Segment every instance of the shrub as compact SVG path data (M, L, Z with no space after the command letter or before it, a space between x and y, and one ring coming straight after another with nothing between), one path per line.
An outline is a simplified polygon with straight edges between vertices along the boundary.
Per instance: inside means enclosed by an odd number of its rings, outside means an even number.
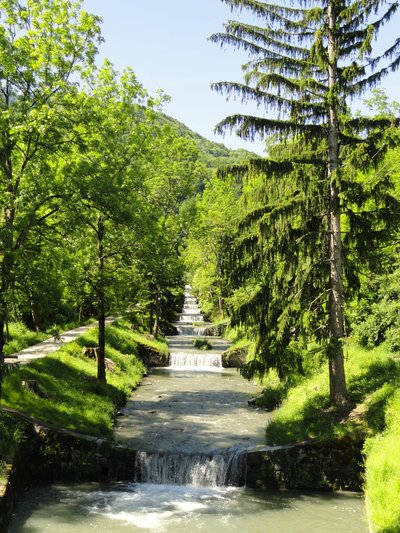
M195 348L202 350L208 350L212 349L212 347L208 340L203 338L196 338L193 340L193 344Z

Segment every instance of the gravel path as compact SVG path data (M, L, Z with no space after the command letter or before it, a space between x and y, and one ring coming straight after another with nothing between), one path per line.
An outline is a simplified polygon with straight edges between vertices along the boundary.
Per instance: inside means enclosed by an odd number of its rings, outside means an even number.
M90 323L92 324L79 327L72 330L61 333L59 340L53 337L52 337L42 342L31 346L11 355L5 357L5 365L13 365L17 364L19 365L26 364L33 360L44 357L56 351L65 343L73 341L88 330L97 326L97 322ZM106 326L117 320L115 317L110 317L106 319Z

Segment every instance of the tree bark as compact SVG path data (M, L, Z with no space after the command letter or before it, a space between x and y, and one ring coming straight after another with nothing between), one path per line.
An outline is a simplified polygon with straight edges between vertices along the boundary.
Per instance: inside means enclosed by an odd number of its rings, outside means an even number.
M339 163L339 151L336 90L338 57L335 30L336 17L334 0L329 0L327 13L328 19L328 56L329 60L328 73L328 85L330 102L328 120L328 163L329 195L329 216L328 220L329 242L330 286L329 311L329 363L330 397L332 403L338 406L347 402L347 391L344 364L343 345L344 331L344 302L342 256L341 224L340 215L340 203L337 174Z
M100 215L98 219L97 231L98 251L97 259L98 263L98 277L96 289L98 302L97 307L98 331L98 344L97 367L97 379L102 382L106 383L105 349L105 291L104 268L104 245L103 243L105 231L105 226L103 217Z

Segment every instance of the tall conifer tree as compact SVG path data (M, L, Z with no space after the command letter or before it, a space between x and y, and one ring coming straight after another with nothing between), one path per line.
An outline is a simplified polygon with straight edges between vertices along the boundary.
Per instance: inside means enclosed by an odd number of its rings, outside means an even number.
M378 144L390 121L349 117L348 107L349 101L380 82L384 76L400 66L400 39L395 40L391 46L376 56L372 56L372 43L384 26L396 13L400 4L383 0L305 0L270 3L259 0L221 0L233 8L250 10L261 22L260 26L238 21L229 21L224 32L213 35L210 40L246 50L253 58L243 66L245 76L244 83L223 82L214 84L214 89L225 94L240 96L244 101L253 100L268 113L275 112L273 117L264 118L256 116L239 115L229 116L216 126L217 131L234 130L243 138L252 139L257 135L296 139L306 139L316 150L306 159L317 169L324 164L324 173L316 172L324 182L323 197L318 205L325 205L325 216L321 218L325 227L325 238L319 241L327 271L328 287L326 304L328 349L330 376L330 398L335 405L345 403L347 396L342 341L345 335L344 315L343 261L341 218L343 210L341 199L347 187L346 169L350 152L357 153L362 161L367 162L378 153ZM303 162L298 151L286 160L263 163L266 175L293 179L294 164ZM258 213L260 217L266 214L265 210ZM309 181L306 170L304 180Z

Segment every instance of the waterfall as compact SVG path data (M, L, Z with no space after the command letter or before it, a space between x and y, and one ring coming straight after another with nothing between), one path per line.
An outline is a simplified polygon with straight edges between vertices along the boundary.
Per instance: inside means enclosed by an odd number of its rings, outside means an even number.
M205 368L209 367L216 368L222 368L222 358L220 354L216 353L209 353L211 354L204 353L180 352L171 353L169 363L171 367L192 367L196 368L200 367Z
M208 328L207 326L200 326L198 327L191 324L187 324L179 323L175 325L179 335L184 336L205 336Z
M170 340L171 353L169 361L170 367L174 369L181 368L197 370L204 369L214 369L218 368L222 369L222 359L221 354L215 351L215 344L212 350L204 352L198 349L194 349L192 342L194 337L201 336L207 336L211 324L207 323L203 325L197 325L195 323L204 322L204 315L201 310L196 299L192 294L192 290L190 286L186 284L183 307L179 316L179 320L175 325L179 335Z
M195 454L191 455L179 454L148 453L144 451L137 452L135 469L137 482L157 484L191 485L200 487L223 486L243 486L245 478L246 454L244 450L229 450L225 452L213 455L207 455Z
M170 453L158 451L137 451L135 462L135 481L145 483L163 485L189 485L197 487L238 486L244 486L246 467L246 453L242 448L238 449L234 448L222 451L206 451L188 447L184 449L193 450L193 453L183 452L174 446L172 438L167 449L171 448ZM193 345L193 340L210 328L210 324L205 323L199 326L197 322L204 322L204 316L197 302L196 298L192 296L191 287L186 285L183 307L176 325L179 335L168 337L170 351L169 368L174 371L185 370L211 371L216 370L223 372L221 352L226 344L223 340L217 337L209 337L211 346L210 350L200 350Z

